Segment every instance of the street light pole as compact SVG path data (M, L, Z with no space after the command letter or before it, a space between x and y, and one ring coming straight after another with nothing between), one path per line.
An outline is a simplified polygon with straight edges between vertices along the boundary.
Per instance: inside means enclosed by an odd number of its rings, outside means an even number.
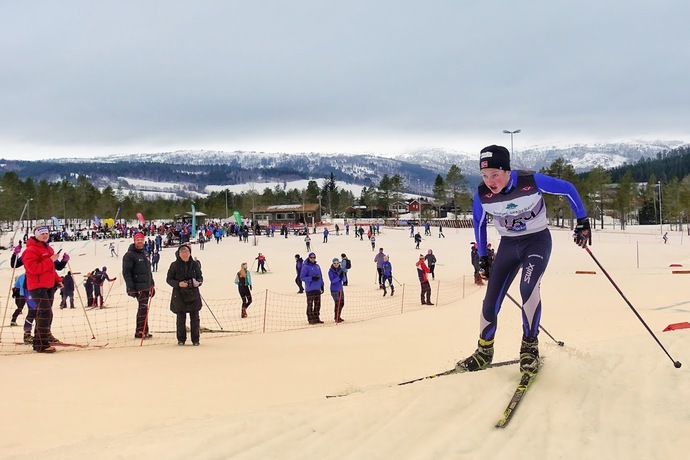
M510 154L511 152L511 158L514 158L513 141L513 135L521 133L521 129L518 129L513 131L507 130L503 130L503 133L508 134L510 135L511 145L511 149Z
M227 220L229 216L228 213L228 191L227 187L225 192L226 196L225 205L226 216L226 220Z
M661 181L658 181L659 191L659 211L660 227L660 231L663 236L663 229L662 208L662 186Z

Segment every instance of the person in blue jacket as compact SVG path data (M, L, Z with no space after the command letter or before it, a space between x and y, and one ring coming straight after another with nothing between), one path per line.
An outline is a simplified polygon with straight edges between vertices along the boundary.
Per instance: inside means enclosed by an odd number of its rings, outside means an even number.
M392 265L389 260L389 256L384 256L384 260L382 264L382 284L384 292L383 294L384 298L387 294L386 283L387 281L391 289L391 296L395 295L394 294L394 287L392 277Z
M549 261L552 245L543 193L559 195L565 198L577 219L574 235L574 242L583 248L591 243L591 229L585 208L579 195L572 183L532 171L510 170L510 152L504 147L491 144L480 151L480 171L483 181L479 186L473 202L473 222L479 257L479 274L489 282L482 306L478 347L472 355L457 363L458 370L476 371L488 367L493 359L493 348L498 316L502 302L513 280L521 268L520 289L522 304L523 336L520 351L520 372L533 375L539 370L538 336L542 305L540 294L540 283ZM487 245L487 218L490 213L493 217L494 225L501 238L494 262L490 263Z
M332 258L332 264L329 269L328 273L330 282L330 292L334 302L334 319L336 323L340 323L345 320L340 316L345 302L343 286L344 273L341 267L341 261L337 258Z
M18 316L23 313L23 308L26 304L26 294L24 286L25 274L20 274L22 275L18 276L12 289L12 296L15 300L16 309L12 315L11 319L10 326L17 326Z
M295 282L297 285L299 289L298 294L304 293L304 289L301 278L301 270L304 262L302 258L299 254L295 254L295 263L296 275Z
M23 341L26 344L32 344L34 338L31 334L34 327L35 320L37 316L37 302L32 298L27 286L25 274L19 276L18 282L21 286L22 294L25 298L28 311L24 324L23 329L24 330Z
M307 300L307 308L306 313L309 324L324 324L320 318L321 296L324 291L324 283L321 268L317 263L315 253L311 252L301 268L300 279L304 282Z

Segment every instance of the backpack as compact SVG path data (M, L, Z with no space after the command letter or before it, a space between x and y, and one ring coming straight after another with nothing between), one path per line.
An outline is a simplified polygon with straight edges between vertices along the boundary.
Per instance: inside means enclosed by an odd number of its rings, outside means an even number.
M347 259L346 260L346 269L351 269L351 262L349 258Z

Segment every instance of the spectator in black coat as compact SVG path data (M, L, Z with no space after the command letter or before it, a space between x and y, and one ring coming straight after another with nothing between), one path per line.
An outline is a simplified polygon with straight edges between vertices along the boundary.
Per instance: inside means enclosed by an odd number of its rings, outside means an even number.
M199 312L202 306L202 302L199 287L204 282L200 266L191 256L191 246L186 243L179 247L176 253L176 260L172 262L167 273L166 281L173 289L170 304L171 311L177 315L176 329L178 345L185 345L187 336L186 331L186 319L188 313L190 317L190 326L191 338L194 346L198 346L200 342L200 323Z
M127 294L132 297L137 299L138 305L136 320L135 338L151 338L152 334L149 333L148 318L148 312L150 300L155 294L155 283L152 274L150 261L148 256L144 249L145 243L145 238L144 234L140 232L136 232L133 237L134 243L129 246L128 250L123 257L123 266L122 271L125 282Z
M61 299L60 308L63 309L67 307L67 301L69 298L70 308L74 309L74 288L75 290L74 280L70 270L67 275L63 277L63 287L60 292L61 294Z

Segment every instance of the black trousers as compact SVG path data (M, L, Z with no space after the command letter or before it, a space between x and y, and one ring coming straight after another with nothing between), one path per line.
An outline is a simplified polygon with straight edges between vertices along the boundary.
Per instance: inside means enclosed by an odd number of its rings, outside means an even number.
M198 310L194 309L193 311L187 312L178 312L176 315L176 330L178 342L186 343L186 318L188 313L190 317L190 326L191 338L193 343L199 343L200 339L200 319Z
M147 319L148 315L149 306L150 290L143 290L138 292L137 296L138 306L136 318L136 326L135 335L148 334L149 332L149 327Z
M250 286L243 286L239 285L238 288L239 293L242 300L242 308L247 308L252 302L252 298L251 291L249 287Z
M56 288L44 289L46 288L40 288L29 291L32 298L36 303L36 321L33 345L33 350L43 350L50 346L49 340L52 334L51 329L53 314L52 307Z
M306 291L307 301L307 308L306 312L307 318L310 324L320 320L321 296L320 290L316 290L312 291Z
M424 304L430 304L431 302L431 289L429 281L425 281L421 282L421 303Z
M19 315L22 313L24 305L26 304L26 299L23 297L18 297L14 300L17 308L12 315L11 322L16 322Z

